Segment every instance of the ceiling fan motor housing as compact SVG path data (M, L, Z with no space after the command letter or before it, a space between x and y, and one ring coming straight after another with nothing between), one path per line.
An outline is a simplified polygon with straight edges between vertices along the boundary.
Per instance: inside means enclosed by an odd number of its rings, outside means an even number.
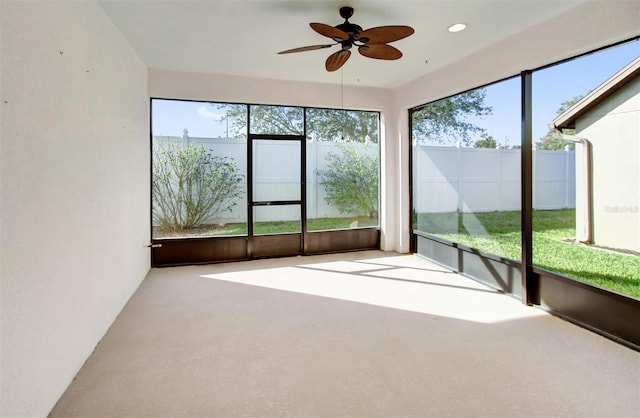
M345 22L345 23L335 26L336 28L341 30L345 32L351 36L349 37L354 37L358 35L363 29L359 25L348 22Z

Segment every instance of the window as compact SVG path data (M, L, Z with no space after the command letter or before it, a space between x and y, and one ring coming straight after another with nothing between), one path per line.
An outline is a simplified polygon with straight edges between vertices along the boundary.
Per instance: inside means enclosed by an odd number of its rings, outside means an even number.
M413 147L413 232L432 235L489 253L516 260L520 260L520 119L519 115L520 93L518 78L503 81L428 104L413 111L411 116Z
M241 115L246 115L246 106L203 102L153 99L151 103L152 123L152 233L153 239L242 235L246 235L246 116L243 123Z
M309 108L307 112L307 204L308 231L314 231L379 226L379 114L375 112Z
M253 186L253 202L279 201L278 206L257 206L252 209L253 233L259 235L302 232L301 204L285 205L287 201L301 201L301 147L306 147L306 194L307 231L318 231L377 227L379 223L379 113L375 112L263 105L253 105L192 101L152 99L152 239L219 237L248 235L247 184L249 164L252 164ZM247 163L247 146L251 146L253 162ZM286 136L302 138L299 142L290 140Z
M533 140L536 146L533 174L542 180L534 185L533 265L640 299L640 166L638 157L640 152L640 44L632 42L534 72L532 80L533 95Z
M635 298L640 297L640 166L640 43L634 41L531 72L531 97L520 97L522 78L518 77L466 92L422 106L411 111L413 212L412 227L414 235L438 239L473 253L478 251L512 260L520 260L522 231L520 206L521 114L522 103L532 103L531 131L533 144L531 181L533 202L527 209L532 213L532 263L534 267L565 276ZM491 265L489 274L495 278L501 275Z

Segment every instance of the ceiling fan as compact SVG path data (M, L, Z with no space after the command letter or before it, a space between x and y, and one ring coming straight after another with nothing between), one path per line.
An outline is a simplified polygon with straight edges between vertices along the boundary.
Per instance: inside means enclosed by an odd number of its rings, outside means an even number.
M311 28L318 33L332 39L336 43L300 47L279 52L278 54L287 54L328 48L340 44L342 48L329 56L325 63L326 71L336 71L344 65L351 55L351 48L356 46L359 53L365 57L384 60L396 60L402 57L402 52L394 47L386 44L408 37L414 33L414 29L408 26L381 26L364 30L359 25L351 23L348 19L352 17L354 10L351 6L340 7L340 16L345 19L345 22L334 27L321 23L310 23Z

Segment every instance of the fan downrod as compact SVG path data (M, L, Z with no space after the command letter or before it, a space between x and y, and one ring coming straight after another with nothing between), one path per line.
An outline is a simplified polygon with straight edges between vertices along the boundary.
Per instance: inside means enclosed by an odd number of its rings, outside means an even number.
M348 19L353 16L354 11L353 7L345 6L340 8L340 13L341 17L345 19L345 22L334 27L339 29L348 34L351 38L347 41L351 43L356 39L358 34L363 30L359 25L351 23Z

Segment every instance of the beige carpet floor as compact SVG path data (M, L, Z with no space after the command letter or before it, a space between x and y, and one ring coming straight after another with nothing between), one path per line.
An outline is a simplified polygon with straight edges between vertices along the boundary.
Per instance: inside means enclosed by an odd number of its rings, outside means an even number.
M566 322L413 255L369 251L349 254L288 258L203 266L153 269L50 414L57 417L640 417L640 353Z

